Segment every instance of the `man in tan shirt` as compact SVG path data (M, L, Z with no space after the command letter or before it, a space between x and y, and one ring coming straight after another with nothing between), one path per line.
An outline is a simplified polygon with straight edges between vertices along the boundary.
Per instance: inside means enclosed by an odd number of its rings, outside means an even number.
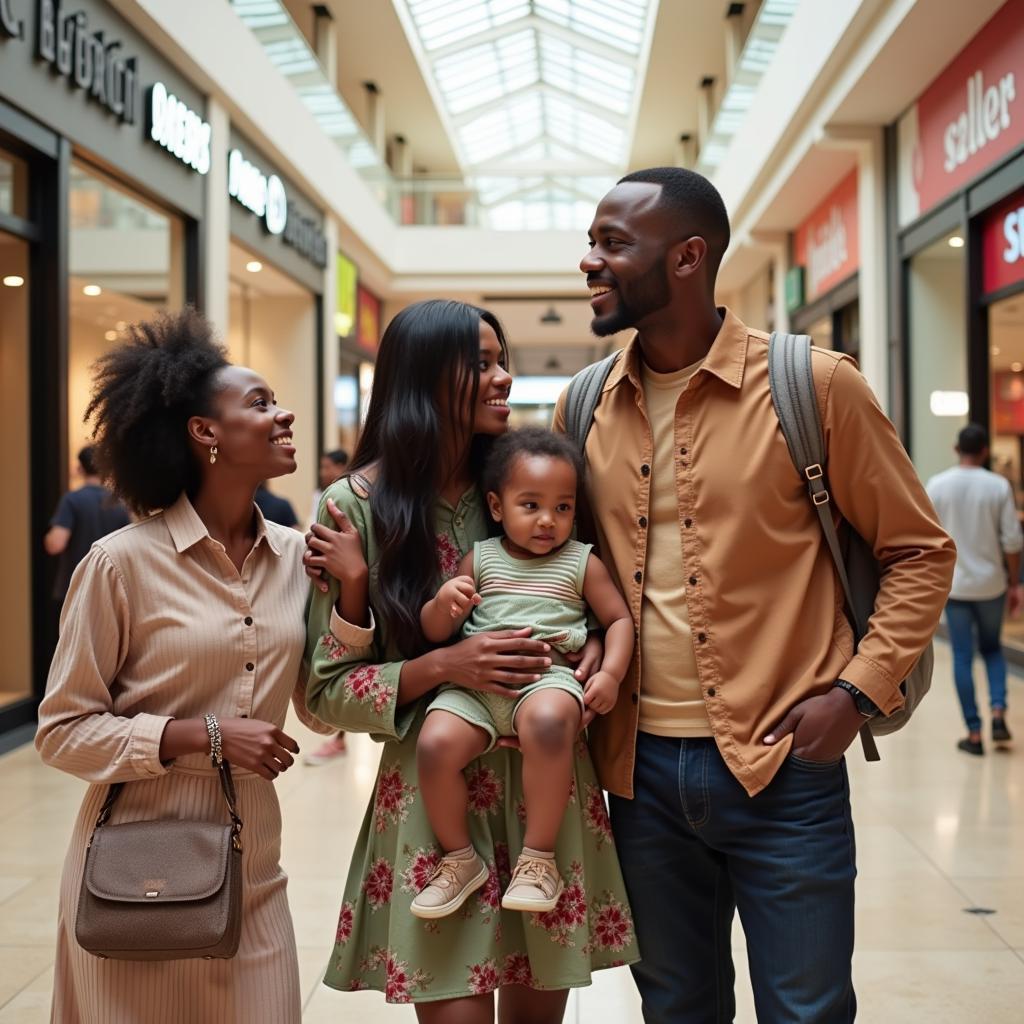
M903 705L900 684L931 638L948 593L955 556L900 441L851 358L817 349L812 357L833 504L872 547L882 566L882 582L869 630L856 651L834 570L804 483L793 466L769 393L766 333L750 329L714 302L716 273L730 236L727 213L716 189L702 176L675 167L629 174L600 202L591 229L591 248L580 264L592 291L593 331L601 337L633 326L637 332L605 382L587 442L587 489L600 550L630 605L640 641L614 710L593 723L591 745L602 783L610 791L613 825L644 959L634 969L648 1024L732 1022L735 1010L729 931L737 907L743 923L759 1020L833 1023L855 1019L852 985L854 846L844 754L869 714L890 714ZM564 395L554 416L556 429L564 429Z

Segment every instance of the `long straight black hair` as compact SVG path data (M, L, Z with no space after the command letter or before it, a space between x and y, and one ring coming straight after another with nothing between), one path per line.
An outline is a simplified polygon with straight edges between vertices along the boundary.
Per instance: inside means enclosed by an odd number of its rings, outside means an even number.
M480 323L488 323L496 333L503 357L507 362L507 347L503 329L494 314L471 305L453 300L426 300L406 307L389 323L380 345L366 420L350 466L350 473L373 464L376 472L369 499L379 551L377 615L388 637L394 638L405 657L417 656L426 646L420 624L420 609L435 594L440 572L434 517L441 484L442 460L446 443L470 446L470 470L478 480L492 438L472 434L472 420L466 421L466 409L475 410L479 395ZM443 394L447 394L446 408L441 408Z

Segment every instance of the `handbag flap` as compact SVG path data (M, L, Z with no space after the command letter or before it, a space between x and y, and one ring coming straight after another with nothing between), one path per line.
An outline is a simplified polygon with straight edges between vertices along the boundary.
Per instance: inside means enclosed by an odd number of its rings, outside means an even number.
M221 889L225 882L232 849L230 825L192 821L152 820L99 827L95 830L87 854L84 883L93 895L102 899L121 902L180 902L206 899Z

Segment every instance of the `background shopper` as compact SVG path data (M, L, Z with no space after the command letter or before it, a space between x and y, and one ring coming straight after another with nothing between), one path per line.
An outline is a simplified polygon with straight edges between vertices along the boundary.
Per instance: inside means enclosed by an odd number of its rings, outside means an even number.
M959 749L976 756L984 753L973 675L973 660L976 649L985 661L991 711L991 734L994 744L1012 739L1006 721L1007 699L1007 667L1001 640L1004 613L1018 615L1024 594L1020 581L1021 551L1024 545L1011 483L985 467L989 457L988 431L974 422L960 430L955 448L959 464L929 479L926 488L944 526L957 544L957 560L946 614L953 654L954 679L968 735L957 743Z

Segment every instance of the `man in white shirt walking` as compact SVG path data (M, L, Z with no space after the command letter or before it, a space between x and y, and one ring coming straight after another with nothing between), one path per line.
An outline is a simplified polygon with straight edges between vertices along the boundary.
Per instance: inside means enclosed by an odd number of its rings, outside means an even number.
M957 561L946 613L953 653L954 678L969 735L958 743L958 749L976 755L984 754L972 669L975 641L985 663L989 686L993 743L1009 742L1011 736L1006 723L1006 663L1001 644L1001 628L1006 607L1012 617L1020 610L1024 596L1020 582L1021 551L1024 544L1011 485L1005 478L984 468L989 456L988 432L978 424L969 424L960 431L956 447L960 464L930 478L926 488L942 524L956 543Z

